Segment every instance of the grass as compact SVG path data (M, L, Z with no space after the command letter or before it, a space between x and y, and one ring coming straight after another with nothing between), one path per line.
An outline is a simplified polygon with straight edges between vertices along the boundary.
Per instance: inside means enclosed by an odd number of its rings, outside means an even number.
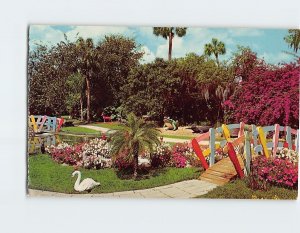
M124 126L121 124L117 122L111 122L103 123L105 122L102 122L98 123L94 123L90 125L92 125L101 127L113 130L118 130L123 128Z
M71 126L69 127L63 127L61 131L62 132L74 134L81 134L79 135L90 134L99 135L102 133L98 131L93 129L90 129L82 127Z
M92 193L107 193L112 192L133 190L151 188L191 179L198 178L200 174L199 168L166 168L162 169L151 170L151 176L144 176L141 180L123 179L119 177L114 169L107 169L93 170L81 169L82 179L89 177L96 181L100 181L101 185L92 190ZM72 166L66 166L56 163L46 154L41 154L34 156L30 156L28 162L29 163L28 188L42 190L66 193L77 193L73 188L76 178L72 178L71 175L74 170Z
M245 181L241 180L236 180L223 186L220 186L214 189L206 194L199 196L199 198L222 199L280 199L284 200L297 199L297 190L292 190L284 188L276 187L271 187L270 190L266 191L254 191L246 186L246 185Z
M161 134L164 138L168 138L179 139L185 139L189 140L195 138L195 136L188 136L174 135Z

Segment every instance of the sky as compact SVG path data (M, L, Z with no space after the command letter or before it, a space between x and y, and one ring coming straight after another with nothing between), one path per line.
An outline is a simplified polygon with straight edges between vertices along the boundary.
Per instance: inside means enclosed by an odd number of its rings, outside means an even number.
M283 38L287 35L287 29L266 29L244 28L208 28L188 27L186 35L182 38L175 36L173 40L173 44L172 57L183 57L188 53L193 52L199 55L203 54L205 44L211 42L211 38L216 38L225 43L226 51L225 55L220 56L220 60L225 60L230 58L237 49L237 45L250 47L253 51L257 53L258 57L263 58L267 63L274 64L291 61L295 59L284 51L293 52L285 42ZM84 38L91 38L96 42L102 39L105 35L118 34L133 38L140 45L140 49L145 53L140 63L147 63L152 61L157 57L167 59L168 49L168 41L161 37L154 36L152 27L128 27L106 26L79 26L49 25L31 25L29 29L29 46L30 50L34 49L36 43L40 43L50 45L54 45L64 39L64 32L70 41L73 41L80 36Z

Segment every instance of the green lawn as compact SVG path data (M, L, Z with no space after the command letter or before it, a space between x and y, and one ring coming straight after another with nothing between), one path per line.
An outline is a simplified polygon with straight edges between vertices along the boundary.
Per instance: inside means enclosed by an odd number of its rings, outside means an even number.
M103 193L151 188L191 179L198 178L200 174L199 168L165 168L151 171L151 176L144 176L143 179L138 180L126 179L122 179L118 177L116 171L113 169L107 169L93 170L81 169L83 178L92 178L96 181L100 181L101 185L92 190L92 193ZM73 167L61 165L55 162L47 155L43 154L32 156L29 157L29 188L43 190L66 193L76 193L73 188L76 178L72 178L71 175L74 170Z
M189 140L195 138L194 136L187 136L173 135L162 134L163 137L166 138L181 139L185 139Z
M61 133L62 132L74 134L81 134L79 135L89 134L100 135L101 133L99 131L91 129L81 127L71 126L69 127L64 127L61 129Z
M206 194L199 196L199 198L203 198L226 199L297 199L297 190L292 190L283 188L275 187L271 187L271 189L267 191L254 191L246 186L246 185L245 181L241 180L236 180L223 186L220 186L214 189Z
M113 130L118 130L123 128L124 126L121 124L117 122L111 122L103 123L105 122L102 122L98 123L94 123L90 125L92 125L101 127Z

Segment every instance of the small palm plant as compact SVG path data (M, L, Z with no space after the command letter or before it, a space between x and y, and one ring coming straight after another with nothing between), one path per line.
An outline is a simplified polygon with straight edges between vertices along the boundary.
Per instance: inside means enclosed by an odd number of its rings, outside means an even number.
M111 150L112 156L115 158L122 153L126 151L130 159L133 159L134 167L134 173L133 175L135 179L137 177L138 161L139 154L143 152L148 149L151 153L154 145L158 145L160 142L159 138L160 130L156 129L154 124L146 122L142 119L139 118L132 113L127 116L127 121L124 125L126 126L114 133L111 139L111 146L112 144Z

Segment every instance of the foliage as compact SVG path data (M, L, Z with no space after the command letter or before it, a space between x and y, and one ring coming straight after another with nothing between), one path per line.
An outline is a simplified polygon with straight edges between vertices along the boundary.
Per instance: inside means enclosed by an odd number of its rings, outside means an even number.
M223 66L217 67L215 63L211 60L206 60L205 57L194 54L188 54L185 58L175 59L170 62L157 59L152 63L141 65L132 70L128 78L128 82L122 89L122 105L127 112L132 112L140 116L149 113L154 120L162 121L165 116L169 116L173 119L179 120L181 124L209 120L213 123L222 118L221 103L228 98L232 91L233 87L232 80L232 70Z
M161 144L157 146L153 152L151 153L149 157L150 157L151 166L155 168L160 167L165 167L169 164L171 157L171 151L168 144L164 143L161 143Z
M273 185L281 187L290 188L296 188L298 184L298 164L296 165L288 159L284 159L276 157L277 158L272 158L268 159L262 156L260 156L253 161L251 168L250 183L250 187L255 190L257 189L264 190L268 189L267 185Z
M189 164L189 165L198 166L200 163L197 162L197 158L193 153L193 149L190 148L187 144L188 143L176 143L172 148L172 152L171 156L170 165L173 166L180 168L185 167Z
M297 199L298 192L295 190L287 189L279 187L270 187L269 191L265 191L257 190L255 191L248 187L245 181L246 180L241 180L239 179L232 182L226 184L222 186L219 186L214 189L206 194L199 196L199 198L222 199L286 199L288 200L293 199Z
M66 143L62 143L57 146L51 145L52 146L46 148L46 150L51 156L53 160L59 163L73 165L78 165L82 159L82 148L83 144L78 144L74 146L69 145Z
M187 29L186 27L154 27L153 30L153 34L157 36L161 36L165 39L167 39L169 40L169 44L168 59L170 62L172 55L172 41L175 35L179 36L177 37L181 37L185 36Z
M151 170L151 177L147 174L141 179L137 180L123 179L119 178L113 168L99 169L101 170L86 169L82 168L80 170L82 174L82 179L91 178L102 183L101 185L92 190L92 193L106 193L151 188L174 183L185 180L194 179L200 176L199 169L195 168L183 168L185 169L168 168ZM28 175L28 188L34 189L66 193L76 193L73 187L76 180L70 176L75 169L71 166L62 166L51 159L51 158L44 154L40 155L30 156L28 159L29 170Z
M295 52L297 53L299 48L300 48L300 29L290 29L288 30L288 34L285 38L284 36L284 39Z
M84 93L83 95L84 87L84 79L80 73L74 73L67 78L66 83L66 89L67 93L66 100L66 106L67 110L73 119L75 115L79 115L76 113L80 112L80 116L81 122L83 119L83 103ZM79 102L79 107L78 105Z
M211 56L213 53L216 59L217 65L219 65L219 55L224 55L226 52L225 44L221 41L213 37L211 43L205 44L204 49L204 53L209 56Z
M126 152L127 156L132 158L134 162L134 176L136 179L137 175L138 161L138 156L144 152L147 148L151 153L153 150L153 146L159 144L159 138L158 140L159 133L154 124L146 122L138 117L132 113L127 116L127 121L125 124L124 128L122 128L113 134L111 140L112 147L111 150L111 154L116 158L122 153Z
M299 114L299 94L300 58L296 63L284 64L280 66L268 66L262 60L252 68L250 73L244 74L246 78L242 80L229 100L224 102L224 106L227 116L228 121L234 122L238 122L242 121L249 124L266 125L271 125L277 123L283 125L288 125L298 128Z
M84 82L82 87L86 93L83 99L83 108L86 108L86 117L99 115L100 116L104 107L119 102L119 96L120 88L124 83L130 70L137 65L139 60L143 54L138 50L138 46L134 40L121 36L112 35L106 37L96 45L92 39L87 39L79 38L73 42L68 39L50 47L39 45L29 53L28 66L29 88L29 110L30 114L61 115L67 112L67 105L69 110L74 104L73 98L67 90L74 87L73 83L80 80L74 80L69 83L72 78L82 77ZM80 87L77 88L76 93L80 92Z
M34 50L30 51L28 61L29 97L28 106L30 114L43 114L51 116L52 115L60 115L66 112L65 102L66 100L66 78L73 74L67 61L71 56L69 48L63 41L54 46L49 48L49 47L42 45L38 45Z

